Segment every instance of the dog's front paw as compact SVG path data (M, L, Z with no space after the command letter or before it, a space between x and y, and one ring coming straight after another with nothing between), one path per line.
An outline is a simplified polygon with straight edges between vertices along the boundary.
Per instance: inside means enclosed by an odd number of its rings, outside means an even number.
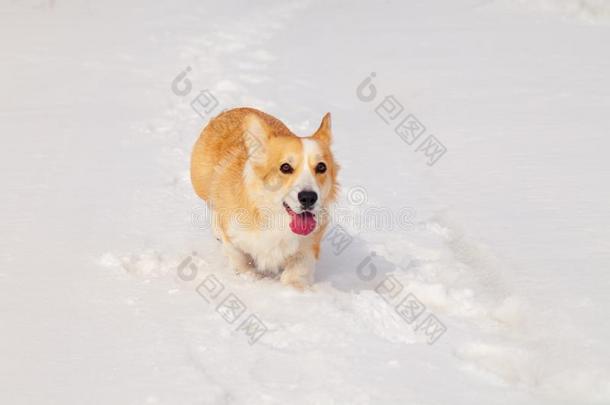
M291 271L284 271L280 278L281 283L285 285L291 286L299 291L303 292L304 291L311 288L312 283L309 277L299 273Z
M242 263L244 262L240 263L234 263L233 265L233 269L236 275L247 275L259 279L257 278L262 278L262 276L258 271L257 273L256 268L248 263Z

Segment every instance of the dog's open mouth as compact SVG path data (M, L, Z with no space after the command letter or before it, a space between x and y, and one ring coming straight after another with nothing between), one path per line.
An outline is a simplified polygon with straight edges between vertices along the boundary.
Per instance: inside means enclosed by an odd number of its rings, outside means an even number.
M283 204L287 212L291 216L290 229L296 234L303 235L307 235L313 231L316 226L316 222L315 215L308 211L304 211L299 214L295 213L285 202Z

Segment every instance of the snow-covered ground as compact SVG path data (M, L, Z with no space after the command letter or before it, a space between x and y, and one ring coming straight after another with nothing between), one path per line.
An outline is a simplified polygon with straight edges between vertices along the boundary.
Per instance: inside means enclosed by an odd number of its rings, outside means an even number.
M2 173L0 260L0 403L298 404L610 404L610 275L610 166L607 155L610 144L610 3L602 0L324 2L320 0L255 2L14 0L0 4L0 165ZM339 228L325 241L313 291L299 293L273 281L234 276L209 230L205 207L191 189L188 172L190 148L207 120L190 106L206 88L219 102L210 115L235 106L253 106L279 117L300 135L312 133L325 111L332 111L336 154L341 166L342 195L334 213ZM411 113L426 129L411 145L393 131L397 124ZM421 144L432 134L447 150L433 166ZM236 297L244 311L223 311ZM266 329L247 329L254 314ZM396 114L379 116L393 100ZM214 298L205 287L221 289Z

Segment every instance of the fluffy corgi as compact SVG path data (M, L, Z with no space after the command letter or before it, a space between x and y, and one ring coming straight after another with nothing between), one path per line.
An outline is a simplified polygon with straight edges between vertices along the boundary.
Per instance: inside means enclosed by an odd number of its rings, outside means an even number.
M339 169L331 153L331 119L328 113L323 117L320 127L310 137L298 137L276 118L252 108L237 108L222 113L211 120L202 132L193 149L191 164L191 179L195 192L207 203L213 214L213 228L231 265L238 273L252 272L256 275L280 275L281 282L302 289L312 284L315 267L315 262L319 257L321 240L328 222L328 208L338 195L337 174Z

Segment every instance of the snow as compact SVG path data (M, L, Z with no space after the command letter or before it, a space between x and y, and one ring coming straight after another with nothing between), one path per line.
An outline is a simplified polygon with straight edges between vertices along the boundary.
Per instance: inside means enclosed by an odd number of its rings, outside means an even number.
M1 80L0 114L2 189L0 212L5 231L0 241L0 403L86 403L215 404L219 403L610 404L609 295L610 234L608 141L610 4L601 0L373 2L272 1L200 2L25 0L0 4ZM303 293L281 286L276 280L239 277L229 270L209 227L207 210L191 189L188 172L190 149L206 120L190 104L206 88L219 102L210 114L245 104L274 114L299 134L311 134L326 111L333 113L334 149L341 164L342 195L332 215L339 227L325 240L313 290ZM410 145L393 131L397 123L411 113L425 128L424 134ZM405 107L396 120L386 124L375 110L387 95ZM431 134L447 148L434 165L418 146ZM215 309L227 297L237 297L244 312L229 324L230 313ZM254 341L242 325L257 316L267 330ZM368 76L377 93L371 102L358 97L357 88ZM186 68L191 91L172 89L172 82ZM445 327L430 336L419 326L425 318ZM412 323L414 313L399 304L410 303L423 311Z

